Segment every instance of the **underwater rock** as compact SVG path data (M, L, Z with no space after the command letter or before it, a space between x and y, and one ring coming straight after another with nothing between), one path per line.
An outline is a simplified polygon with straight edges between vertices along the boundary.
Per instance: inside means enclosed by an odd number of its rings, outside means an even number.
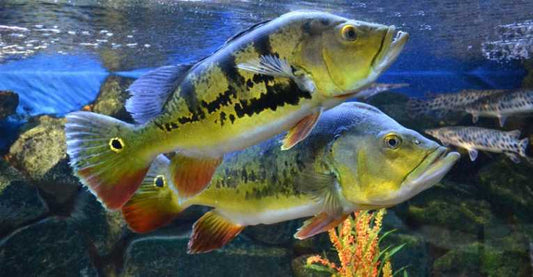
M433 270L433 274L437 276L529 276L533 273L527 252L503 250L477 242L466 246L452 250L435 260Z
M520 164L516 164L504 158L495 161L483 167L479 172L479 184L484 192L494 205L498 207L497 211L504 217L509 217L511 214L513 218L517 218L521 223L531 224L533 221L533 190L533 175L531 172L531 165L524 161Z
M36 187L28 181L24 179L19 172L0 159L0 237L2 237L16 228L33 221L40 219L48 213L48 209L44 202L39 195Z
M14 114L19 103L19 98L18 94L15 93L10 91L0 91L0 121L12 114Z
M408 272L409 276L430 276L430 259L429 250L427 246L426 241L422 236L414 234L392 233L383 239L383 240L380 244L380 248L384 249L388 247L392 249L403 244L405 245L401 250L394 254L394 255L391 259L393 271L399 270L404 267L407 267L406 271ZM389 231L387 229L381 232Z
M97 276L97 272L91 262L91 258L87 249L87 241L85 237L78 232L77 228L66 221L51 217L37 223L22 228L0 241L0 270L3 276Z
M124 121L132 122L132 119L129 113L125 110L124 106L129 94L126 90L134 80L134 79L111 75L106 79L101 88L98 96L92 105L92 111L98 113L108 115Z
M187 245L189 237L186 236L150 238L136 240L127 248L123 276L166 276L170 275L181 276L291 276L290 251L284 248L256 245L239 237L223 248L209 253L191 255L186 253Z
M293 220L289 221L273 224L269 225L261 225L249 226L243 230L243 234L255 241L270 245L281 245L289 243L293 240L294 233L296 233L297 229L303 224L303 220Z
M78 196L72 213L69 219L72 224L79 227L79 232L84 234L89 239L96 250L98 255L101 256L109 255L118 242L130 231L126 228L126 223L120 211L108 211L102 206L90 192L83 190Z
M55 204L61 204L69 202L81 186L77 178L73 176L67 161L65 136L64 131L65 119L46 116L41 116L34 119L23 127L24 131L22 131L19 137L9 149L8 158L9 162L17 169L31 178L40 189L45 200L49 200Z

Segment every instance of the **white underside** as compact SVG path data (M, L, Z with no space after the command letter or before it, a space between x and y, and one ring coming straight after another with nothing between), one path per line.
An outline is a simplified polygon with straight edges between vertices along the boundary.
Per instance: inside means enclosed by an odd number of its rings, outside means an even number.
M229 212L222 209L216 209L216 211L226 218L234 223L245 226L261 224L272 224L281 222L300 218L313 216L320 212L320 205L315 203L305 205L297 206L286 209L278 210L268 210L256 213L241 213Z

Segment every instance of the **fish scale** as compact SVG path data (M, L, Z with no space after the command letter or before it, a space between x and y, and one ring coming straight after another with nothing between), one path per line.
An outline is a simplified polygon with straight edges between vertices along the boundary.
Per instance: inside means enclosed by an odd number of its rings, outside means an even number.
M396 59L408 38L406 33L396 31L395 27L353 20L322 12L291 12L265 23L259 24L231 38L217 51L192 65L165 66L152 71L136 80L129 88L131 95L125 107L137 123L133 125L93 113L79 112L68 115L65 129L67 136L67 149L73 169L83 182L111 209L120 208L140 184L152 161L161 153L176 152L171 162L173 180L183 197L190 197L198 193L207 185L225 154L254 145L286 131L281 148L287 150L306 138L314 127L323 110L336 106L368 86ZM348 37L346 33L358 35Z

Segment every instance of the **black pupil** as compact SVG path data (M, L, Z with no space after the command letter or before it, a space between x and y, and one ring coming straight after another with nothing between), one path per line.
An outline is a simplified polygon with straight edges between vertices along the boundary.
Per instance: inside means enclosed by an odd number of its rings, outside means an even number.
M347 38L351 39L355 38L355 30L354 32L353 28L349 28L346 32L346 34Z
M389 144L391 147L395 147L397 144L397 140L393 138L389 139Z
M117 139L113 139L111 143L113 147L113 148L118 149L122 149L122 145L120 141Z
M164 181L162 177L157 177L155 180L155 185L158 187L163 187L164 185Z

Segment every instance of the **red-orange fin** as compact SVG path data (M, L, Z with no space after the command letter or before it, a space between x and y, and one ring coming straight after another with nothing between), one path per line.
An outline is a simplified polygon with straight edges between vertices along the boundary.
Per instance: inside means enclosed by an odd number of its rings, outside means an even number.
M127 202L141 184L153 158L141 156L135 143L138 139L135 126L104 115L87 112L75 112L67 115L65 129L67 152L70 158L70 163L75 173L90 190L108 209L118 209Z
M193 226L193 231L188 246L188 253L192 254L209 252L224 246L239 234L245 227L231 222L214 211L209 211L200 218Z
M221 162L223 158L215 158L211 159L207 158L194 158L178 154L176 154L171 161L171 177L179 193L181 199L185 199L194 196L203 190L209 183L214 173Z
M304 139L309 135L316 124L320 116L321 112L322 111L318 111L305 117L289 130L282 142L281 150L287 150L291 148Z
M339 216L333 216L323 212L310 219L306 220L302 226L298 230L295 234L294 237L301 240L308 238L320 233L325 232L337 226L341 223L347 218L348 214L343 214Z
M152 164L147 174L138 190L122 208L123 215L131 230L140 233L144 233L152 231L167 224L173 220L182 210L178 203L177 195L172 190L169 186L168 180L168 173L170 161L163 155L159 155Z

